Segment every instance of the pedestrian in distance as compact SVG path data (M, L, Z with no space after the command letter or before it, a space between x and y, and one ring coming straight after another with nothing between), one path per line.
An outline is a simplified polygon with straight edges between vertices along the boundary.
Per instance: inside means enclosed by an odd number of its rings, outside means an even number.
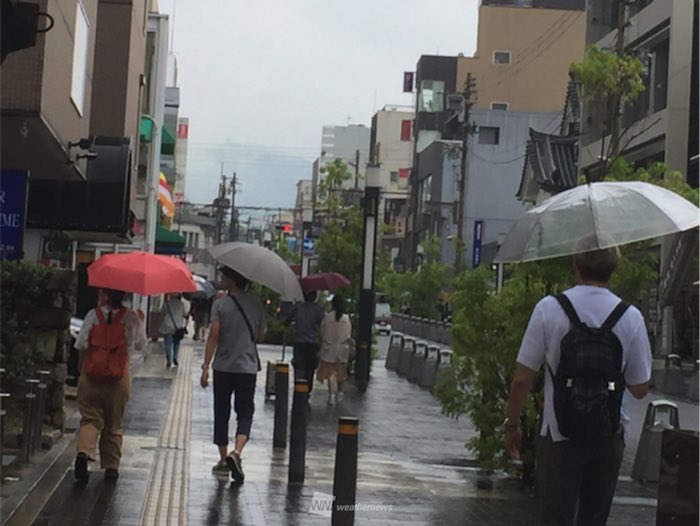
M159 329L159 333L164 337L164 346L166 361L166 368L171 368L173 365L178 367L178 359L180 343L186 334L187 314L185 306L181 299L181 294L166 294L164 304L161 310L161 319Z
M257 373L261 369L257 346L264 338L265 327L263 306L260 299L246 292L250 284L249 280L231 268L225 266L221 272L224 287L229 291L229 295L214 301L211 313L211 326L206 346L200 381L201 386L206 389L209 384L209 368L213 367L214 415L214 444L218 446L220 459L212 471L218 475L230 475L234 481L242 482L244 478L241 457L250 435L254 411L254 398ZM237 425L233 452L229 453L229 422L231 414L231 398L233 394Z
M523 337L510 390L505 431L505 449L510 458L519 459L522 439L520 416L538 370L544 365L544 406L536 456L536 482L539 494L540 522L543 526L556 525L598 526L606 524L620 468L629 420L624 407L623 395L625 388L638 400L648 393L652 359L646 327L640 311L624 302L609 290L609 280L619 261L619 252L616 247L597 249L595 235L579 239L573 261L577 284L560 295L543 297L535 307Z
M123 416L130 395L129 354L136 350L142 350L146 343L146 335L142 321L137 313L123 306L124 292L114 290L100 289L98 293L98 306L87 314L74 345L80 352L80 377L77 390L77 402L81 417L78 433L77 452L74 467L74 475L78 483L87 483L89 478L88 462L96 460L99 439L99 454L101 465L105 470L105 479L113 481L118 479L120 462L122 454Z
M314 290L304 295L305 301L297 303L285 321L286 324L294 323L295 329L295 337L292 363L295 374L295 379L306 379L308 383L309 394L312 392L315 372L318 366L319 340L320 326L325 316L325 312L322 306L316 303L317 294Z
M212 303L211 299L199 297L194 297L190 303L190 311L189 315L192 317L194 324L194 333L193 340L195 341L204 340L207 326L209 325L209 319Z
M328 405L332 405L342 400L343 392L343 385L347 377L347 363L350 354L351 336L351 323L349 317L344 312L344 302L342 297L336 293L332 300L332 311L326 314L321 324L320 330L321 334L321 347L319 355L320 363L318 370L317 379L321 382L327 379L329 391Z

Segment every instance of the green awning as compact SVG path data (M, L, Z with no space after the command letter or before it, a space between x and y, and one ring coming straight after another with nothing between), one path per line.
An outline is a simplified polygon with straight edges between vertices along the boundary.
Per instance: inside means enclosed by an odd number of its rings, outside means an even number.
M147 142L151 142L153 133L153 121L149 118L145 117L141 117L140 124L140 137L142 141Z
M174 232L165 228L160 225L157 225L156 230L156 253L181 253L186 242L186 238L176 232Z
M174 155L174 152L176 140L175 137L167 128L163 127L162 131L161 146L161 154L166 155Z

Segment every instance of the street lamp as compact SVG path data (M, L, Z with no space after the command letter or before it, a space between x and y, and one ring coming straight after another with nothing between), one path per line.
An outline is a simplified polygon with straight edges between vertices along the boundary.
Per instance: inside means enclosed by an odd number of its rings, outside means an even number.
M380 192L381 188L377 186L379 178L379 165L367 165L367 186L365 187L363 207L364 211L363 242L362 259L363 263L360 295L358 307L359 311L358 330L358 336L356 344L356 357L355 368L357 387L360 393L364 393L368 386L371 359L372 329L374 314L374 278L376 243Z

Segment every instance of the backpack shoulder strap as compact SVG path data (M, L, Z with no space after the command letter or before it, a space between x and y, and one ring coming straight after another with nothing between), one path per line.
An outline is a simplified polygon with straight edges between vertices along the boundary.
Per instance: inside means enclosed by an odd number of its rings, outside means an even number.
M626 311L630 305L624 301L620 301L603 323L601 327L609 330L613 328Z
M554 295L554 296L570 320L573 325L578 326L583 325L581 321L576 312L576 311L568 297L565 294L562 293Z

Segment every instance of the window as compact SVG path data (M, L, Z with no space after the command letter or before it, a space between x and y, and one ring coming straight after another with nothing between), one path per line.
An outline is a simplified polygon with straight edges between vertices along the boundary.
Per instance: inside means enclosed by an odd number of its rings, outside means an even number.
M419 105L420 111L427 112L441 112L444 108L444 94L445 90L443 81L423 80L420 85L420 96Z
M401 128L400 141L411 141L411 134L412 120L401 120Z
M492 145L499 145L499 136L500 128L496 127L491 127L481 126L478 128L479 140L479 144Z
M640 53L644 54L644 63L645 67L642 80L644 85L644 89L635 100L628 102L624 107L622 119L623 126L627 127L640 120L667 107L668 72L669 56L669 43L668 32L664 32L661 36L655 37L640 49Z
M71 90L71 98L76 108L81 116L83 115L85 94L85 85L87 73L88 46L89 38L89 23L82 2L78 1L76 7L76 12L74 32L73 64L72 67Z
M398 172L396 171L391 171L390 174L390 182L393 183L397 183L398 181Z
M510 51L494 51L493 56L493 63L497 65L506 65L510 64L511 60L511 55Z
M428 204L431 200L432 188L432 175L430 175L424 179L420 182L419 189L419 212L424 213L428 213Z
M492 111L493 110L500 110L507 111L509 108L509 104L505 102L491 102L490 106Z

